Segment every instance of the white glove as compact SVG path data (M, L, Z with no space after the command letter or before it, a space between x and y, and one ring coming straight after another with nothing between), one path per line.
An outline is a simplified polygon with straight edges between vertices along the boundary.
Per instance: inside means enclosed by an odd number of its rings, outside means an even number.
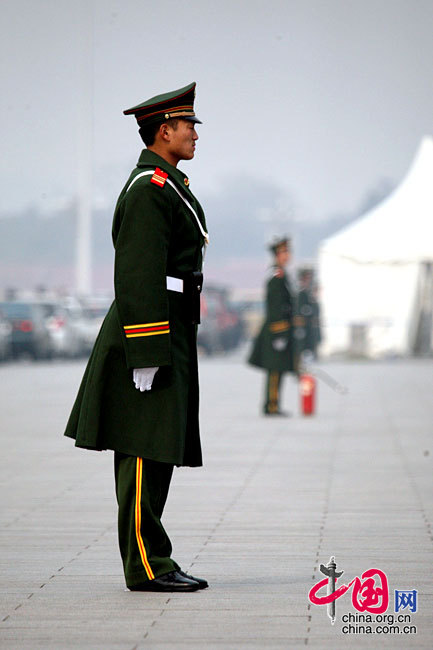
M142 392L145 391L151 390L153 380L155 375L159 368L160 367L151 367L147 368L143 368L133 369L133 380L136 388Z
M272 341L272 347L277 351L281 351L285 349L287 345L287 341L286 339L282 337L278 337Z

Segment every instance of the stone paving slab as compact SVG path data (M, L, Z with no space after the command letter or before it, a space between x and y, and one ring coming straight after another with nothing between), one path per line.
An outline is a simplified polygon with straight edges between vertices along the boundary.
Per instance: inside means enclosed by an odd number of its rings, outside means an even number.
M210 589L192 594L142 594L125 591L117 540L112 453L97 454L75 449L61 434L82 374L82 363L0 365L1 396L0 473L2 485L0 504L0 647L9 650L125 650L203 648L330 648L433 648L433 582L431 571L433 556L433 436L432 361L394 361L379 363L323 364L323 368L350 389L347 396L338 395L322 384L318 388L318 413L311 418L300 417L295 382L288 377L284 386L284 406L294 413L291 419L268 419L259 414L264 377L235 356L204 360L201 365L204 469L176 469L164 519L173 542L175 557L185 569L209 579ZM392 590L418 588L419 610L411 616L418 634L342 634L342 615L355 611L349 593L337 601L337 621L332 627L325 608L309 604L308 590L323 577L318 566L328 561L335 554L345 582L373 566L386 572Z

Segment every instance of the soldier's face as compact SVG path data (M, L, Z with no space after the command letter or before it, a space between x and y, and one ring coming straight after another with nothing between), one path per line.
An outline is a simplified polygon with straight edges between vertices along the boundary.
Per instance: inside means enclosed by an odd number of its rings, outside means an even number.
M277 249L276 257L276 261L278 266L282 268L283 267L285 267L288 263L290 259L290 251L286 248L282 248L278 250Z
M195 124L191 121L179 119L176 130L170 128L170 140L169 147L171 155L178 160L188 160L194 158L195 148L195 144L198 139L198 135L195 129Z

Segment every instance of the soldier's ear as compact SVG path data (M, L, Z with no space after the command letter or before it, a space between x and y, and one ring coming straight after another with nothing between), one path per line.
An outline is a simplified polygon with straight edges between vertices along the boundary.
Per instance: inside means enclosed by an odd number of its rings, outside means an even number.
M159 133L161 137L164 141L169 141L170 137L170 129L168 124L166 123L162 123L159 128Z

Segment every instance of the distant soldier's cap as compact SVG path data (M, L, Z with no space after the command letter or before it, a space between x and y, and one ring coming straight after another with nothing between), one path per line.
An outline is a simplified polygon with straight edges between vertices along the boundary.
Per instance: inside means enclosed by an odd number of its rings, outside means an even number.
M291 239L287 237L275 237L270 243L268 247L271 252L275 254L281 249L286 249L290 250L291 246Z
M123 111L125 115L134 114L140 127L174 118L179 118L191 121L197 123L202 123L196 116L194 110L194 103L196 82L194 82L186 86L177 90L155 96L144 102L138 105Z

